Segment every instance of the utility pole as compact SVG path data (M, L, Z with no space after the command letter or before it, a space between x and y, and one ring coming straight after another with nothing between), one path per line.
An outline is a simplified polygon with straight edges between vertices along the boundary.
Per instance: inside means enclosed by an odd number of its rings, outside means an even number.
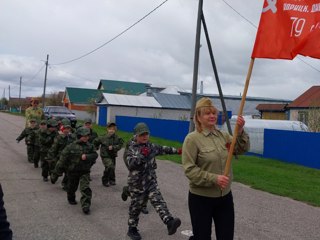
M45 96L46 88L47 74L48 64L49 56L47 53L47 59L45 65L46 63L45 75L44 82L44 86L42 100L42 106L44 109L45 105Z
M225 102L221 86L215 61L212 48L210 39L206 23L203 11L202 14L201 18L207 42L209 53L211 60L212 65L218 89L221 103L225 119L229 134L232 135L232 131L231 126L229 119Z
M8 101L9 111L11 111L10 100L10 86L9 84L8 91L8 99L9 97Z
M201 18L203 6L203 0L199 0L198 11L197 25L196 32L195 51L194 62L193 81L192 91L191 108L190 113L190 117L189 132L193 131L195 126L194 125L193 119L195 111L195 107L197 99L196 98L197 92L198 72L199 63L200 47L201 27Z
M196 35L195 52L194 63L193 82L192 93L191 106L190 117L189 132L194 131L194 124L193 119L195 111L195 107L197 99L197 85L199 70L198 72L199 64L199 59L200 51L201 43L200 45L201 31L201 21L203 25L210 56L213 69L216 80L220 98L223 110L229 133L232 134L232 130L230 124L224 99L216 66L214 58L211 44L204 16L203 9L203 0L199 0L198 12L197 25ZM201 82L200 94L203 94L203 82Z
M19 103L20 107L19 111L21 114L21 108L22 110L21 103L21 90L22 76L20 76L20 80L19 93Z

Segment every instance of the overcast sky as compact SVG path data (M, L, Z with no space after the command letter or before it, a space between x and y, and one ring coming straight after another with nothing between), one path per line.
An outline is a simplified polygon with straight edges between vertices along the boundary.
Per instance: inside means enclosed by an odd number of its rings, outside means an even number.
M121 36L92 54L67 64L60 64L77 58L95 49L113 38L161 4L164 0L32 0L0 0L0 13L0 78L1 96L5 95L8 99L9 86L12 97L19 97L19 80L22 75L22 97L33 96L41 96L43 92L46 57L49 53L49 63L46 93L62 91L67 87L97 88L100 79L107 79L150 83L154 86L176 86L191 92L193 73L195 38L198 0L170 0ZM258 27L263 0L204 0L203 8L212 44L223 92L227 95L240 95L243 90L257 29L253 25ZM300 56L293 61L281 60L256 59L247 96L287 99L293 100L313 85L320 85L320 60ZM218 93L204 34L202 30L199 70L199 83L203 80L205 93ZM233 10L233 8L252 23L251 24Z

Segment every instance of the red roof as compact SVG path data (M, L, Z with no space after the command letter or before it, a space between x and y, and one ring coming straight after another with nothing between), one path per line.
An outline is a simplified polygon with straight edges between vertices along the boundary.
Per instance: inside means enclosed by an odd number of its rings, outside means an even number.
M289 103L288 108L303 108L316 107L320 107L320 86L313 86L310 88L305 92L297 98L290 104Z
M288 104L258 104L256 108L257 110L262 111L285 111L285 109L287 105Z

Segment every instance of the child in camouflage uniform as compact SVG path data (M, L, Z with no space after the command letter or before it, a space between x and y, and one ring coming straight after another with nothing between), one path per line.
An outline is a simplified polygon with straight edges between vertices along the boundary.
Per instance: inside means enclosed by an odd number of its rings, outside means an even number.
M50 173L50 162L47 157L48 152L52 145L54 141L54 139L57 135L57 128L58 124L56 120L50 118L47 122L47 129L43 130L39 132L40 153L40 157L42 172L43 181L47 182L48 181L48 177Z
M128 183L131 199L131 203L129 209L129 216L128 223L129 227L127 235L133 240L140 240L141 238L137 228L139 220L139 216L143 205L148 199L159 215L162 221L167 225L168 233L170 235L174 234L179 226L181 225L181 220L178 218L173 218L169 211L158 186L156 172L155 170L157 166L156 163L155 156L166 154L181 154L181 150L178 150L172 147L160 146L149 142L149 127L144 123L138 123L134 129L134 140L129 142L128 147L124 155L127 160L129 170Z
M122 190L121 197L123 201L127 201L128 197L130 197L130 193L128 185L124 186ZM130 142L135 140L133 139L135 138L131 138L126 144L124 153L123 158L125 164L129 171L129 166L127 160L127 151L129 147ZM148 214L149 212L147 208L147 202L148 201L144 202L142 207L141 212L144 214Z
M88 118L84 120L84 126L82 127L88 128L90 132L89 139L89 143L91 143L92 144L94 140L95 139L99 136L98 135L92 128L92 120L89 118Z
M40 142L39 137L40 139L40 132L46 131L47 127L47 121L45 120L41 120L38 129L32 133L32 139L34 139L34 158L33 156L34 167L37 168L39 167L40 155Z
M65 147L61 154L54 171L51 175L51 181L53 185L62 174L65 169L67 172L68 178L67 197L69 204L73 205L77 204L76 197L76 192L80 183L81 201L81 205L83 213L89 214L91 205L92 191L90 187L90 179L89 181L91 167L95 164L98 155L95 150L93 145L88 142L90 133L89 129L81 127L76 130L77 140L70 144Z
M52 172L55 168L56 164L60 157L61 153L65 147L76 140L76 138L75 134L72 134L72 130L70 120L69 120L65 118L61 120L59 131L59 134L55 137L54 142L52 146L48 151L47 160L50 164L49 165L50 172ZM65 191L67 188L67 177L66 172L63 173L65 173L64 177L62 181L62 187Z
M34 162L35 144L33 136L34 136L34 132L38 129L37 126L36 119L31 119L29 122L29 126L25 128L17 138L16 140L18 144L22 139L25 139L25 141L27 148L28 163L32 163Z
M94 140L94 145L97 150L98 150L100 146L100 156L104 165L105 169L103 173L102 180L102 184L107 187L111 185L115 185L116 184L115 179L115 168L117 153L122 147L124 142L122 138L119 137L116 133L117 128L115 123L112 122L107 124L107 134L99 137Z
M82 127L88 128L90 132L89 138L88 142L92 144L93 144L94 138L95 140L98 136L97 132L95 132L92 128L92 120L90 118L86 118L84 121L84 126ZM89 180L92 181L91 176L89 176Z

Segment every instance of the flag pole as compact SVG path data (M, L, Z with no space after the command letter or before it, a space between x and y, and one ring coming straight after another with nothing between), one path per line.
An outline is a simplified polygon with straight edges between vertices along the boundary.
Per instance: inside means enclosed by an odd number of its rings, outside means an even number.
M238 117L242 115L243 110L245 102L251 76L255 59L253 58L251 58L251 60L248 71L244 88L241 102L238 114ZM229 175L230 171L231 163L232 158L234 149L236 143L236 139L238 134L238 124L236 124L235 127L232 141L228 155L225 168L224 173L225 176Z

